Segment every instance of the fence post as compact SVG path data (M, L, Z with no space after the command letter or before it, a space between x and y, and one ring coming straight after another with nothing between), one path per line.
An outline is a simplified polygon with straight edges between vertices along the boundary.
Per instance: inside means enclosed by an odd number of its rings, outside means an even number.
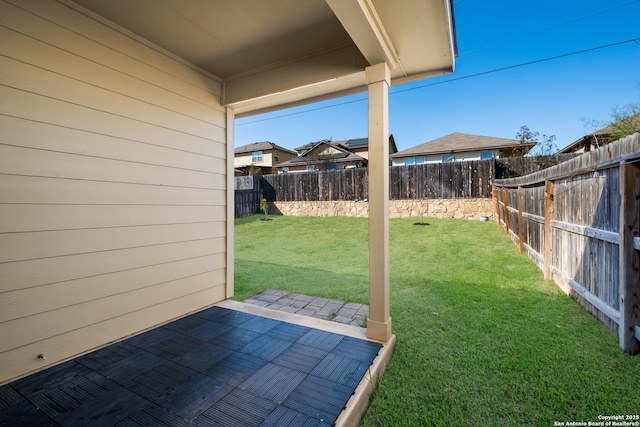
M500 225L500 216L499 203L497 193L497 189L494 187L492 190L492 198L494 207L494 211L496 216L496 220Z
M510 236L510 221L509 206L508 195L508 191L507 187L503 187L503 203L504 207L505 225L505 230L508 236L509 234Z
M620 348L627 353L636 354L640 352L640 343L636 334L636 330L640 329L640 251L634 248L634 238L640 235L640 168L637 164L629 163L623 160L620 164L620 188L621 204L620 208L619 277L619 306L620 310L619 341Z
M520 186L518 188L518 228L519 248L520 252L524 252L524 218L523 213L525 209L525 191L524 187Z
M545 197L544 220L544 248L543 252L544 266L544 278L548 280L552 279L551 265L552 267L553 246L552 237L553 233L551 225L551 222L553 218L554 210L554 183L551 181L545 181Z

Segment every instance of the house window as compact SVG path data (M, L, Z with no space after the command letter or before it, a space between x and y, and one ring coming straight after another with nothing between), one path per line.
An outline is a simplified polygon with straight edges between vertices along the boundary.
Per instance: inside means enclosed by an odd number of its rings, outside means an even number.
M315 169L313 165L307 165L307 169L305 170L310 171L315 171Z
M282 167L282 172L284 173L288 173L289 171L289 167Z
M485 150L487 151L481 151L480 154L480 160L485 160L493 158L493 151L489 150Z
M420 156L415 158L415 164L425 164L426 162L425 158L424 156Z
M261 151L255 151L253 152L252 153L252 163L259 163L263 161L263 152Z
M275 163L276 162L280 161L279 160L279 153L278 151L274 151L273 155Z
M452 162L454 161L454 157L452 153L448 154L443 154L441 157L441 161L444 163L448 162Z
M413 157L409 157L404 159L404 165L406 166L410 165L414 165L415 163L415 158Z

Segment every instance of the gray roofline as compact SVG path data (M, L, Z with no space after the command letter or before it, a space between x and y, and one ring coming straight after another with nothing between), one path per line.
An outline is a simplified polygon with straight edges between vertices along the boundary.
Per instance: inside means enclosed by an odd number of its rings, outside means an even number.
M469 149L457 149L441 151L427 152L418 152L406 153L400 152L390 155L390 158L409 157L424 155L434 155L456 153L460 153L474 151L481 151L497 149L506 149L514 147L520 146L520 144L515 144L511 146L504 145L496 146L491 146L481 147ZM521 145L530 149L537 145L534 143L522 143Z
M256 142L237 147L233 150L235 154L249 153L258 150L267 150L271 149L286 152L295 155L299 154L296 151L285 148L278 145L269 141L259 141L261 142ZM270 146L269 148L261 147L263 148L258 148L260 144L269 144Z
M530 150L536 143L526 143L524 144L517 140L504 138L455 132L415 146L390 155L391 158L399 158L420 155L434 155L498 149L507 149L522 145Z

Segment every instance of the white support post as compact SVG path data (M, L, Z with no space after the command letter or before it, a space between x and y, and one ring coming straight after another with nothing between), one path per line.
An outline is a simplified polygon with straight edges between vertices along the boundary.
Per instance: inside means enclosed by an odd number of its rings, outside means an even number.
M366 75L368 90L368 127L369 149L368 174L369 217L369 316L367 322L367 334L369 338L385 342L391 338L392 334L390 311L389 269L389 128L388 105L388 91L390 83L390 71L386 63L380 63L366 68Z
M234 294L234 233L235 205L234 154L235 139L234 134L234 125L235 113L232 108L226 108L226 157L227 155L226 199L227 206L226 231L226 299L231 298Z

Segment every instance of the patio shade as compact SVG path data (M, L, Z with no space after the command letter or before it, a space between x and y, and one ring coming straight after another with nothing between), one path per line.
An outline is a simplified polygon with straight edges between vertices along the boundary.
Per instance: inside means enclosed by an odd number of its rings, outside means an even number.
M232 1L170 0L159 2L152 0L76 0L78 4L113 22L222 79L225 87L222 104L234 108L235 117L239 117L358 92L366 91L365 67L384 62L390 67L392 85L452 72L456 48L451 0L250 0Z

